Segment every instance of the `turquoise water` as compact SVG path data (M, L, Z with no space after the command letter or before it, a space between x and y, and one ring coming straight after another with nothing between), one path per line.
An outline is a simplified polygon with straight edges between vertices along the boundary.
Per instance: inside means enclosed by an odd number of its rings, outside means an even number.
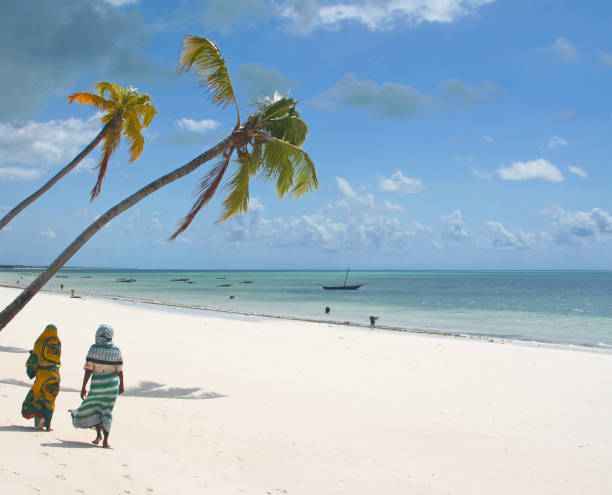
M345 273L340 271L149 271L64 269L50 281L46 288L56 290L63 284L66 291L73 289L82 294L111 295L174 304L180 304L250 313L261 313L302 318L366 324L370 315L379 315L378 326L447 333L458 333L594 347L612 347L612 271L357 271L349 273L349 283L364 285L356 291L324 291L321 285L342 285ZM38 274L33 269L13 270L0 270L0 283L25 286ZM118 278L136 279L129 283L116 282ZM328 315L323 312L326 305L332 310ZM170 281L176 278L186 278L190 281ZM222 284L232 284L228 287L218 287Z

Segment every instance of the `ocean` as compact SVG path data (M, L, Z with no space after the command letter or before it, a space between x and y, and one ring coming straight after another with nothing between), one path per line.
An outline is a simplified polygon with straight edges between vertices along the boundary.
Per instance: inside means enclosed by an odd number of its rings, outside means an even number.
M612 271L350 271L348 284L363 284L357 291L324 291L322 285L343 285L345 275L344 271L310 271L150 270L73 269L62 269L47 285L46 289L58 291L63 283L63 290L68 293L72 290L81 295L111 296L174 305L184 305L249 314L261 314L312 320L369 324L369 315L378 316L377 327L447 334L457 334L602 348L612 348ZM0 284L25 287L40 271L29 269L0 269ZM327 315L324 310L327 305L331 309Z

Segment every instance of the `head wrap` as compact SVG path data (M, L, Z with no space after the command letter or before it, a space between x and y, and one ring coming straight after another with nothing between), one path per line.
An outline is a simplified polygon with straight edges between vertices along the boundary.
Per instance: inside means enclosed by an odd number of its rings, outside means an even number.
M102 364L123 364L122 355L120 349L114 345L113 340L112 341L114 332L111 326L106 324L101 324L96 332L95 344L91 346L86 357L86 361Z
M49 324L41 334L36 341L28 359L26 365L28 375L32 378L35 374L37 369L49 369L54 370L60 368L61 343L58 337L56 326Z
M95 340L96 344L101 345L113 345L113 336L114 332L111 326L106 324L101 324L96 332Z

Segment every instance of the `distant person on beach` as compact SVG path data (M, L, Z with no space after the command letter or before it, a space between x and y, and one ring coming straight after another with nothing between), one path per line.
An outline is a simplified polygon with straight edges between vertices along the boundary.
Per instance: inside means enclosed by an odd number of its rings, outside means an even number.
M101 323L96 333L95 344L91 346L87 354L82 388L80 396L83 401L78 409L70 410L74 428L96 428L97 436L92 442L97 445L103 440L103 447L110 448L108 441L112 420L112 413L117 396L124 392L123 361L120 349L113 344L113 330L111 326ZM91 387L87 394L86 386L91 376Z
M63 291L64 286L62 283L60 286L61 291L62 289Z
M327 306L325 308L325 313L328 314L330 313L330 308L331 307Z
M370 326L371 327L375 327L375 324L376 320L380 317L376 316L369 316Z
M51 422L55 405L55 399L59 392L60 382L59 367L60 369L61 345L56 326L49 324L37 339L26 363L26 371L29 378L36 378L22 405L22 416L27 419L35 418L35 428L51 430Z

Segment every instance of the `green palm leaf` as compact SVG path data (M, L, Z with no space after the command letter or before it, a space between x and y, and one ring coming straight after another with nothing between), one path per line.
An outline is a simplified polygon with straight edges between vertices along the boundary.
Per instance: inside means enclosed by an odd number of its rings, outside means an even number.
M201 81L201 85L207 89L213 102L218 105L224 108L232 101L236 107L238 122L238 126L240 123L240 118L237 101L235 95L224 59L221 55L217 46L213 41L205 38L194 36L187 36L184 40L184 45L180 61L179 72L185 72L194 67Z

